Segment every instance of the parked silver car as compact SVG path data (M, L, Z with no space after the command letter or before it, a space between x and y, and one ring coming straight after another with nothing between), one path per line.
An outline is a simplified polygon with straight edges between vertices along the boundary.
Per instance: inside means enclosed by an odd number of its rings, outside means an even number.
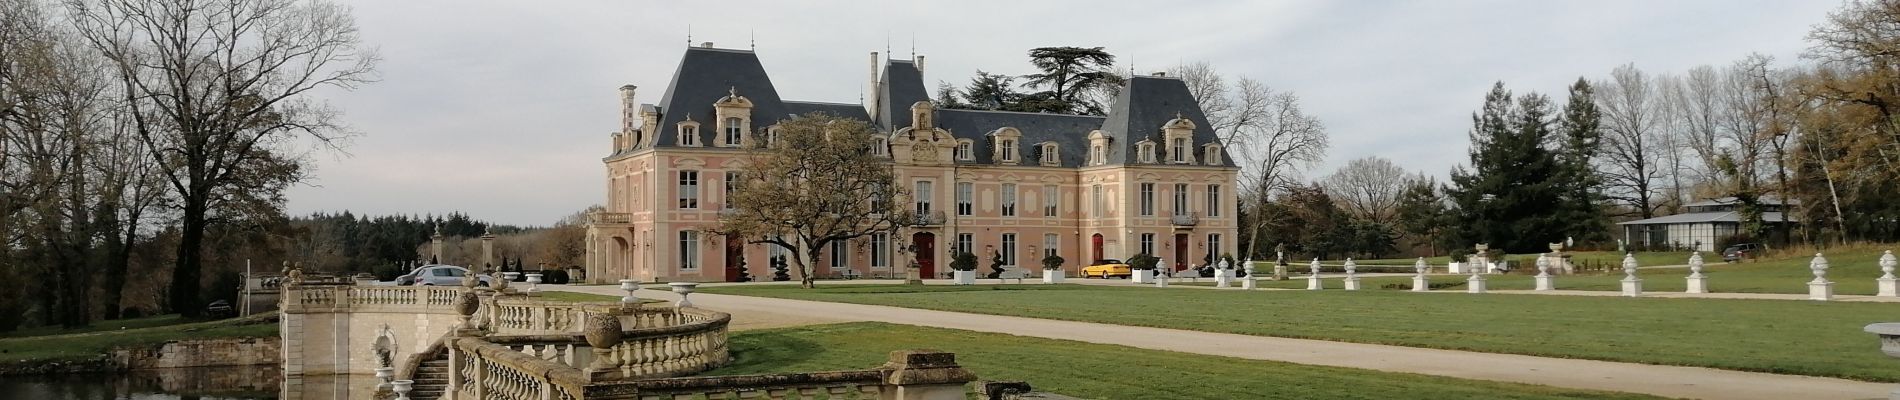
M398 285L449 286L461 286L462 278L470 273L466 268L452 265L431 264L420 267L411 272L395 279ZM486 275L480 275L478 285L488 287L491 283L491 277Z

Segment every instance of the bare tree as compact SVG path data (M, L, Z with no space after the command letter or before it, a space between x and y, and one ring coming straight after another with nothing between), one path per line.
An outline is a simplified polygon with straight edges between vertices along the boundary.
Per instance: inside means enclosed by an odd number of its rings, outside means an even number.
M1693 68L1674 85L1669 88L1668 95L1675 117L1677 130L1673 136L1680 145L1693 155L1695 162L1685 167L1694 175L1694 179L1703 182L1715 182L1720 176L1718 162L1721 152L1718 147L1721 115L1724 109L1721 72L1713 67L1704 65Z
M79 31L115 65L138 136L145 142L179 201L181 235L170 295L170 308L190 316L201 313L200 285L206 229L223 208L248 205L241 198L282 201L276 190L301 177L290 154L298 138L306 138L324 148L340 149L349 132L337 122L337 112L311 97L311 91L327 87L349 89L374 79L375 51L362 48L355 23L347 8L327 1L263 0L67 0Z
M1595 102L1602 111L1605 133L1598 159L1602 165L1597 172L1604 180L1607 197L1633 208L1642 219L1653 218L1661 204L1653 200L1656 182L1663 174L1661 166L1666 142L1660 129L1665 113L1654 78L1644 73L1631 63L1614 68L1608 81L1598 82Z
M1388 159L1375 156L1370 156L1352 160L1321 182L1331 196L1342 204L1345 210L1357 217L1382 224L1389 224L1396 220L1401 195L1407 187L1407 182L1415 178Z
M777 144L749 149L739 182L728 200L734 211L722 214L717 226L706 230L715 234L741 238L749 243L763 243L790 250L792 264L797 270L802 286L809 288L814 286L814 265L822 250L837 241L846 241L879 233L891 233L920 217L895 206L902 189L896 188L892 167L867 151L875 132L866 122L829 115L817 114L796 117L781 124Z

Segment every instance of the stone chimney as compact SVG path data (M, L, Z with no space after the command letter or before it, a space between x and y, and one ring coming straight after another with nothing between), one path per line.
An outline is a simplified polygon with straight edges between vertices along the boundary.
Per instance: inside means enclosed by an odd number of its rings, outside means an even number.
M924 72L925 68L925 55L916 55L915 58L915 65L920 73Z
M702 42L700 47L705 48L713 48L714 44L714 43L709 41L707 42Z

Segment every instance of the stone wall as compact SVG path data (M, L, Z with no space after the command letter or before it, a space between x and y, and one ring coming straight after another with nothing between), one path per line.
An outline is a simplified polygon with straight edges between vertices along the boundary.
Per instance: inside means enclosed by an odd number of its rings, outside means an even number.
M231 339L201 339L173 341L149 346L116 348L110 353L114 362L126 369L143 369L230 366L275 365L281 363L281 341L277 338L235 338Z

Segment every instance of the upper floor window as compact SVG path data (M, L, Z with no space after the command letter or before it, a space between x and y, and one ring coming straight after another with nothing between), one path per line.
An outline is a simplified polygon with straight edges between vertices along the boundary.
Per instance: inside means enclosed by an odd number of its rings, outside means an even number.
M932 199L934 195L934 183L931 181L917 181L915 184L914 199L914 209L917 213L928 215L932 210Z
M889 207L890 203L889 198L890 194L887 185L880 183L873 183L872 188L873 192L870 197L870 206L873 211L877 213L884 213Z
M1141 163L1155 163L1155 147L1152 142L1144 141L1137 145L1138 151L1138 161Z
M1171 144L1169 150L1169 154L1172 162L1177 163L1183 163L1187 162L1188 143L1188 139L1184 138L1176 138L1171 140Z
M1154 215L1154 207L1155 183L1139 183L1139 215L1144 216L1150 216Z
M1105 215L1104 208L1103 188L1101 184L1092 185L1091 192L1091 197L1090 201L1091 205L1090 210L1091 217L1101 217Z
M736 171L726 171L722 184L724 185L724 192L722 200L724 209L734 209L733 198L734 192L738 184L740 173Z
M958 216L969 216L973 214L973 184L969 182L960 182L956 184L956 204Z
M1060 201L1060 193L1057 185L1044 185L1043 192L1043 208L1045 217L1054 217L1058 216L1058 204Z
M699 171L689 170L678 171L678 197L677 207L680 209L695 209L699 208Z
M1172 209L1173 207L1173 215L1188 215L1188 196L1189 184L1175 184L1174 188Z
M886 139L878 136L871 141L871 151L873 155L881 157L888 156L888 152L889 148Z
M1006 183L1002 185L1002 216L1016 216L1017 190L1017 185L1013 183Z
M1217 184L1210 184L1207 189L1207 199L1206 212L1208 217L1216 217L1220 216L1222 208L1221 191L1221 185Z
M955 151L955 159L961 161L970 161L974 160L973 142L969 140L965 139L959 141Z
M1101 165L1106 163L1105 158L1105 147L1100 145L1091 146L1090 157L1090 165Z
M1000 151L1002 151L1001 160L1003 162L1017 162L1017 155L1016 142L1013 140L1003 140L999 142Z
M735 147L740 145L742 141L743 126L740 118L733 117L725 119L725 124L723 138L723 146L730 147Z
M1058 146L1053 143L1049 143L1041 145L1041 163L1045 165L1059 165L1059 159Z
M779 139L780 129L779 127L775 125L767 129L767 136L765 144L768 146L773 146L777 145Z
M1204 160L1206 165L1211 165L1215 166L1222 165L1221 151L1222 147L1217 144L1210 144L1204 147Z

